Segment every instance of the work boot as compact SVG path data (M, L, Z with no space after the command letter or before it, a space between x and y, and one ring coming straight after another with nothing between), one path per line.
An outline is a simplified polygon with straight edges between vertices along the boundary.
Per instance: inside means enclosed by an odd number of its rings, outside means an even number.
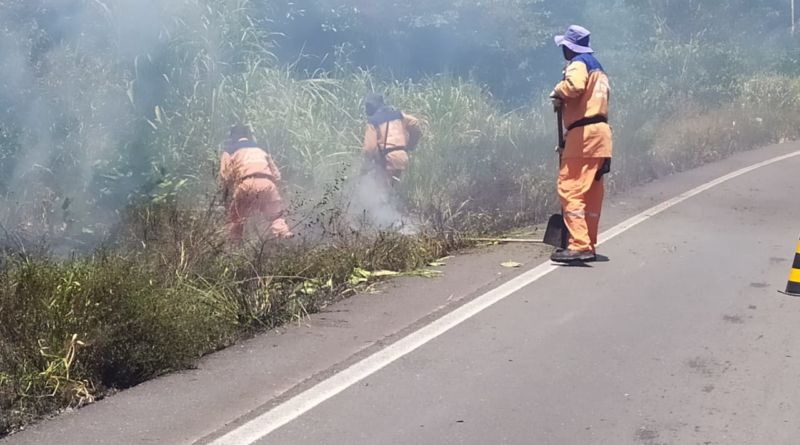
M596 261L596 256L594 252L590 251L582 252L566 249L558 249L551 257L551 261L559 263L563 263L567 264L579 262L592 262Z

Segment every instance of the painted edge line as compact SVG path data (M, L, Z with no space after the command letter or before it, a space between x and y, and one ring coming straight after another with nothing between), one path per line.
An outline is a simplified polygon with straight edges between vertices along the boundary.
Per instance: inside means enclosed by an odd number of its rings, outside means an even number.
M261 439L362 380L412 352L490 307L559 268L546 262L487 292L471 301L370 356L356 363L281 404L210 442L209 445L249 445ZM800 155L800 150L760 162L725 175L661 203L618 224L600 235L603 244L659 214L691 198L733 179L753 171Z

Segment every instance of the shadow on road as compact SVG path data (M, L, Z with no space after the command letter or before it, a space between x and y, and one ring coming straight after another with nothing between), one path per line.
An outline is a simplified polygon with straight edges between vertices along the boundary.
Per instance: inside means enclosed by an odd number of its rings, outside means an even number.
M554 263L555 265L566 268L592 268L592 265L590 263L578 262L566 264L560 263ZM596 260L592 263L607 263L611 261L609 257L602 255L597 255Z

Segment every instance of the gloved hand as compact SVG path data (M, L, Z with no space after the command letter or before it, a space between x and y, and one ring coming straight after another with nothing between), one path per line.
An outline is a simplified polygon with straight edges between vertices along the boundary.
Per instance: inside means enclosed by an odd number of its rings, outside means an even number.
M563 101L558 95L555 90L550 93L549 97L553 106L555 113L563 108Z

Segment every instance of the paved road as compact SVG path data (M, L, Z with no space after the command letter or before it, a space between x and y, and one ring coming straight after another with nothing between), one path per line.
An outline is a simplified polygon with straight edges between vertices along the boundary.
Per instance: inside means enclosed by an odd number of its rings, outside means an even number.
M549 275L363 381L262 440L260 444L700 444L796 444L800 438L800 301L782 297L774 289L788 273L788 259L800 228L799 185L800 157L744 176L679 205L610 242L603 251L612 261L582 269L565 269Z
M797 444L800 432L800 301L776 293L785 285L800 226L800 156L737 177L681 203L631 229L601 247L609 260L586 268L563 268L547 275L311 409L256 443L265 445L344 444L647 444ZM387 291L385 300L355 299L287 335L270 335L208 359L198 371L150 383L87 409L11 438L10 444L45 443L58 437L58 443L190 443L212 439L239 425L223 426L239 417L253 418L282 402L281 393L297 394L431 321L441 314L511 278L495 266L502 259L517 259L534 266L543 253L537 250L510 249L456 259L444 281L411 281ZM752 163L799 149L795 144L755 152L641 188L634 194L615 198L607 219L608 226L688 189ZM214 404L200 392L199 383L214 397ZM278 361L270 348L287 352Z

